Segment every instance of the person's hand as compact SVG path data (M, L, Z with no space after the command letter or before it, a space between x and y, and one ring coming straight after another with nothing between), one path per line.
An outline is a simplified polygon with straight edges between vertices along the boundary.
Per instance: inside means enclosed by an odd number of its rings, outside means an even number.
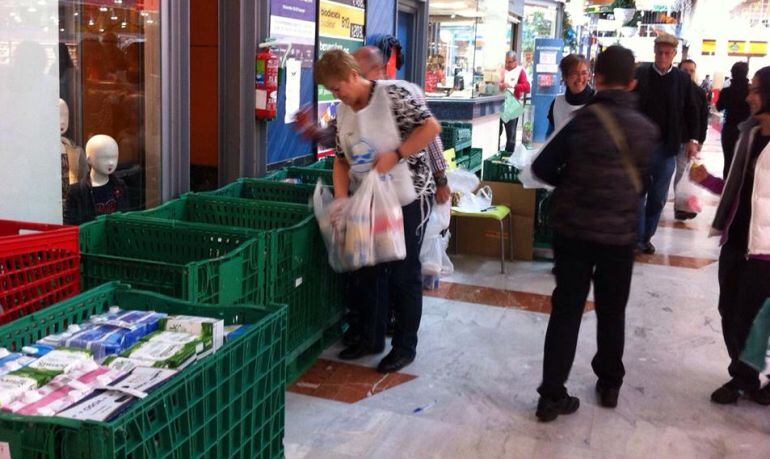
M502 91L506 90L506 83L501 81L498 86L499 86L500 91Z
M691 141L686 144L685 151L686 155L688 159L692 159L698 157L699 149L699 145L696 143Z
M694 182L699 184L703 182L708 178L709 174L705 167L699 164L692 164L689 175L690 180Z
M306 137L310 137L315 129L315 125L312 118L312 107L308 105L303 107L297 112L295 113L294 120L294 128L301 134Z
M346 213L348 205L348 197L342 197L340 198L335 198L329 206L329 216L332 227L336 230L341 226L344 222L346 218Z
M438 204L443 204L449 201L452 193L450 188L448 184L441 186L437 186L436 193L435 197Z
M398 162L400 158L399 154L395 151L387 151L376 155L374 162L374 166L378 173L384 174L390 171Z

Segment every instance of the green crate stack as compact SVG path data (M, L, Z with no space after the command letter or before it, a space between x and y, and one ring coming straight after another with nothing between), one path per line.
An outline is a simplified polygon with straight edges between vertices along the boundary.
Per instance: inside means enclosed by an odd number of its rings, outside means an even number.
M488 181L519 183L518 177L520 172L518 169L508 163L509 154L502 152L490 157L483 161L483 169L482 174L483 180Z
M288 305L287 363L298 369L290 374L290 381L316 359L312 356L306 360L306 351L318 343L326 333L334 333L334 325L339 324L343 311L341 276L332 273L328 265L325 247L311 209L306 205L244 199L189 193L152 210L130 213L129 217L170 219L183 225L187 223L214 225L226 232L232 230L253 230L257 239L265 240L266 256L260 265L264 270L257 278L259 294L258 303L274 302Z
M265 177L267 180L284 181L289 181L293 183L315 185L319 178L320 178L325 185L333 186L332 175L332 170L328 169L316 169L308 167L287 167Z
M482 164L483 152L481 148L470 148L469 161L468 170L475 172L481 169Z
M327 156L320 159L316 162L308 166L309 168L318 169L333 170L334 156Z
M551 223L550 209L552 192L544 189L538 189L536 193L535 223L534 238L535 246L541 248L550 248L552 243L553 235L553 231Z
M92 315L106 312L112 304L128 309L152 310L173 314L190 314L223 319L226 325L251 324L241 336L226 344L215 353L193 363L142 399L138 400L112 421L79 421L56 417L26 416L0 412L0 439L10 450L7 457L23 459L74 459L232 457L271 459L284 457L285 391L286 373L285 358L286 306L256 306L238 305L216 306L195 304L148 292L132 289L126 285L111 282L0 327L0 346L15 350L35 342L42 337L86 320Z
M441 122L441 128L440 137L445 150L455 148L455 144L456 142L454 128L445 122Z
M310 203L315 189L315 185L305 184L295 184L258 178L239 178L238 180L217 190L199 193L200 195L213 196L218 196L249 199L256 199L264 201L272 201L305 204Z
M118 280L130 283L136 287L154 291L197 303L223 304L245 302L253 303L259 300L259 273L264 271L264 256L266 241L264 236L255 238L255 232L236 228L225 229L208 225L181 225L165 220L132 218L120 213L101 217L80 227L79 235L81 254L81 279L83 291L109 281Z

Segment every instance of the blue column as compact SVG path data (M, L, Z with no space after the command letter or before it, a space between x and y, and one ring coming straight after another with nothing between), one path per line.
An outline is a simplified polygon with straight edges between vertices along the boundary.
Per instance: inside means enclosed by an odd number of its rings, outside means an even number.
M561 75L557 66L562 59L564 43L562 39L540 38L535 38L535 47L533 69L532 96L534 108L533 131L533 142L541 142L545 141L548 125L548 111L551 103L561 90Z

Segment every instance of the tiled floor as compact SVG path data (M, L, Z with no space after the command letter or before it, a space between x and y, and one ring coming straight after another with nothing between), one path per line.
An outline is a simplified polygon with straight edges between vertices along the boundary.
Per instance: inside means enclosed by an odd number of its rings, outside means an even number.
M575 363L567 388L582 400L580 411L549 424L538 423L534 415L541 369L543 340L548 318L548 298L554 286L549 261L508 263L505 275L500 274L498 260L459 256L454 258L456 273L443 281L441 289L426 294L417 360L400 374L384 379L372 370L382 356L373 356L349 365L335 362L341 345L328 350L322 360L287 395L285 450L288 458L762 458L770 458L770 409L742 399L737 406L715 406L708 401L710 392L727 380L727 355L722 342L720 321L717 311L717 240L708 237L708 223L715 211L714 198L704 194L704 213L686 224L674 223L670 204L655 240L660 255L642 258L636 266L627 316L625 365L628 372L617 409L599 408L593 390L595 379L589 364L595 350L596 318L590 310L585 313ZM702 155L710 170L722 170L717 137L714 132Z

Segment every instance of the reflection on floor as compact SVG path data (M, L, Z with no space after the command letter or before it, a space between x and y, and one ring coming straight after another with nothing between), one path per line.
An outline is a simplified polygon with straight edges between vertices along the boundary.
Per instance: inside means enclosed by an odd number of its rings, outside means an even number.
M534 415L541 369L543 340L548 318L548 299L554 287L550 261L508 263L505 275L499 273L499 260L461 256L453 257L456 273L442 282L442 288L426 295L417 360L389 382L373 371L382 355L367 357L350 365L335 362L341 344L327 351L323 360L287 394L286 453L288 458L718 458L770 458L770 409L741 399L737 406L716 406L709 402L709 393L727 380L727 354L723 345L717 305L718 240L708 237L708 227L716 208L708 204L695 220L675 224L670 203L654 240L659 254L637 262L627 314L625 366L627 373L617 409L600 408L594 394L595 377L589 364L596 347L596 316L590 309L584 315L578 350L567 389L582 400L579 411L549 424L538 423ZM719 140L714 134L702 153L709 170L721 171ZM703 193L703 201L712 205L715 198Z

